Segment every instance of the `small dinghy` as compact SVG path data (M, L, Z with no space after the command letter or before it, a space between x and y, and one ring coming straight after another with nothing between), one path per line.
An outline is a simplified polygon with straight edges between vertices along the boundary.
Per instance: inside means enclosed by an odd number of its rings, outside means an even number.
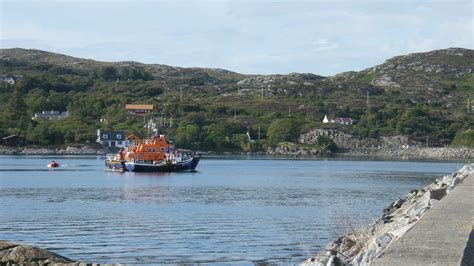
M53 160L53 161L50 162L50 163L46 166L50 168L55 168L59 167L59 164Z

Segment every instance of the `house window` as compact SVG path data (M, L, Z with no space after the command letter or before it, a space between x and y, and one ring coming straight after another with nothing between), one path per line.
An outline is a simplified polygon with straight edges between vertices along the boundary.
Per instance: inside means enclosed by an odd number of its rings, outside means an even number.
M117 134L117 139L122 139L122 134Z
M103 134L102 137L104 139L108 139L108 134Z

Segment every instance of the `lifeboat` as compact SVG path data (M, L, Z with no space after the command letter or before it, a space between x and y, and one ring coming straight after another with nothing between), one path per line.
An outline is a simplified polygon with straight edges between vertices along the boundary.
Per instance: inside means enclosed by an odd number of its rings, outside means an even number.
M180 150L174 148L174 146L168 143L164 135L156 135L143 140L135 135L131 135L126 138L130 144L116 154L107 155L105 163L107 170L115 171L148 172L166 172L189 171L195 170L201 157L198 155L186 153Z

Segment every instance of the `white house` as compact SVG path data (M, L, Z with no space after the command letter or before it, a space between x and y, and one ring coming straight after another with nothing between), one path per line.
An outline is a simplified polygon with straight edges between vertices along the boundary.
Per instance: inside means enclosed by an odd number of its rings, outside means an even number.
M323 121L321 122L326 123L333 123L333 122L332 118L330 121L327 117L327 115L325 115Z
M33 118L32 116L32 120L41 119L45 119L49 120L60 119L68 117L69 115L68 111L63 111L63 112L51 110L52 111L43 111L40 113L35 113Z
M350 118L344 118L340 117L333 119L328 119L326 114L322 122L325 123L336 123L342 125L351 125L353 124L353 120Z
M113 147L124 148L127 144L124 133L123 131L103 131L99 129L97 131L97 138L96 142L108 147Z

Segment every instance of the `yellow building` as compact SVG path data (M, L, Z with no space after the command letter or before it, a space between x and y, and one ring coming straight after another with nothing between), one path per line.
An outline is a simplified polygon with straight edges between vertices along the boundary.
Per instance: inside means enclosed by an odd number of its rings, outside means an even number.
M145 114L153 112L154 106L151 104L126 104L125 108L129 113L137 115L145 115Z

